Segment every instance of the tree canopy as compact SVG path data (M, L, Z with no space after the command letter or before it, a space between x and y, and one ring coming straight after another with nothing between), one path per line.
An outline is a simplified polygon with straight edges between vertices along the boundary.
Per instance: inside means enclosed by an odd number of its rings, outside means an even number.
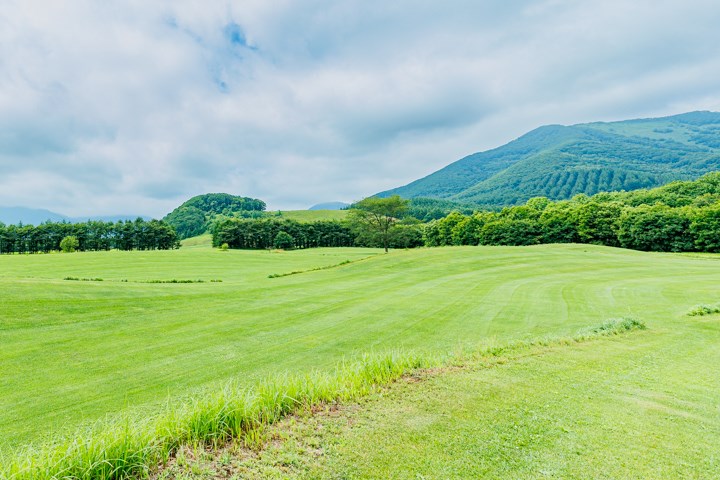
M101 221L91 221L80 223L56 222L46 222L37 226L29 225L14 225L4 226L0 224L0 253L47 253L53 251L98 251L114 249L125 250L165 250L179 247L179 241L175 230L165 222L156 220L146 221L139 217L134 221L105 222Z
M387 254L390 237L390 231L395 224L399 221L408 209L408 201L403 199L399 195L394 195L386 198L370 197L362 200L354 204L350 211L350 216L349 220L358 230L376 234L381 238L383 247Z
M424 225L424 243L428 246L457 245L528 245L544 243L587 243L649 251L681 252L686 251L720 252L720 173L710 173L695 181L675 182L660 188L628 192L601 193L594 196L578 195L571 200L552 202L545 198L533 198L524 205L505 208L498 212L478 212L468 215L455 212Z

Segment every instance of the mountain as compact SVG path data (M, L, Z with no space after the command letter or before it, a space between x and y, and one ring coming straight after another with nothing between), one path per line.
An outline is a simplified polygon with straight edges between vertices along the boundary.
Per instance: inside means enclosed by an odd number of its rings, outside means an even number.
M261 200L224 193L209 193L192 197L163 218L167 223L174 227L180 239L190 238L206 232L217 215L229 216L252 217L263 215L267 205Z
M67 220L67 217L51 211L43 209L35 209L24 207L0 207L0 222L1 222L7 225L24 224L29 224L36 225L49 220L56 222Z
M330 202L322 203L311 206L308 210L341 210L346 208L350 206L350 204L342 202L336 201L338 202Z
M140 217L143 220L148 221L153 218L147 216L141 215L107 215L105 216L91 216L69 217L68 220L73 223L80 223L90 221L114 222L123 221L133 221Z
M579 193L591 195L601 191L632 190L659 186L674 180L695 179L710 171L720 170L720 113L703 111L658 118L580 124L570 126L554 125L542 126L501 147L467 156L430 175L404 186L379 193L381 197L397 194L405 198L423 197L445 199L489 207L520 204L533 197L544 196L554 200L569 198Z
M0 207L0 222L9 225L15 225L21 223L25 225L38 225L47 221L56 222L60 222L64 221L72 223L84 222L90 220L96 220L108 222L116 222L122 220L134 220L139 217L149 221L149 217L137 215L88 216L82 217L70 217L44 209L36 209L24 207Z

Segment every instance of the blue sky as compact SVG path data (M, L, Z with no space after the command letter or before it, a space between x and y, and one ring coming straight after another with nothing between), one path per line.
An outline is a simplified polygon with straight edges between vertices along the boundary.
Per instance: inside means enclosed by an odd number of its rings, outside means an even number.
M708 0L562 1L311 1L156 1L99 2L95 0L6 0L0 3L0 204L46 208L74 216L125 213L162 216L190 196L213 191L263 198L271 208L306 208L314 203L336 200L351 201L420 178L467 154L499 146L537 126L667 115L693 110L720 110L720 3Z

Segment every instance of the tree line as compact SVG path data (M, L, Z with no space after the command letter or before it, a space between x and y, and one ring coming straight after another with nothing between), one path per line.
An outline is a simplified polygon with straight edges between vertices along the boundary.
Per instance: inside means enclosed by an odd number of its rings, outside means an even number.
M318 247L364 247L381 248L386 246L390 248L411 248L423 245L422 226L418 221L397 224L386 230L369 227L356 220L346 222L336 221L321 221L310 223L303 223L288 219L266 218L254 219L224 218L216 221L211 230L214 247L222 247L225 243L229 248L244 249L300 249Z
M293 220L272 218L246 219L238 218L218 218L211 228L213 246L219 247L226 243L229 248L246 249L257 249L280 248L285 249L323 247L345 247L354 245L354 236L352 231L348 226L336 221L321 221L310 223L301 223Z
M47 222L36 226L30 225L5 225L0 222L0 254L17 253L47 253L61 250L61 242L68 237L76 238L77 242L73 242L73 250L82 251L99 251L115 249L122 250L165 250L178 248L180 244L175 230L165 222L157 220L146 221L140 218L133 221L121 221L115 222L91 221L80 223L58 222Z
M694 182L676 182L656 189L627 192L601 193L593 196L577 195L570 200L553 202L543 197L531 199L525 205L505 208L498 212L477 212L469 215L456 212L425 225L423 235L425 246L460 245L528 245L546 243L586 243L649 251L681 252L685 251L720 252L720 173L711 173Z

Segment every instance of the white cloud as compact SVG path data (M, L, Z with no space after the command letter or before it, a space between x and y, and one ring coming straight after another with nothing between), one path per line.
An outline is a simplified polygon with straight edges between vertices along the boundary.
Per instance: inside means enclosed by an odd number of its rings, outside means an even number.
M569 1L475 2L357 1L121 2L25 0L0 4L0 204L53 208L69 215L131 213L161 216L191 195L218 190L262 198L273 208L302 208L326 200L351 200L409 182L470 153L500 145L541 124L607 120L678 113L694 109L720 109L720 60L714 51L720 42L720 7L714 1Z

